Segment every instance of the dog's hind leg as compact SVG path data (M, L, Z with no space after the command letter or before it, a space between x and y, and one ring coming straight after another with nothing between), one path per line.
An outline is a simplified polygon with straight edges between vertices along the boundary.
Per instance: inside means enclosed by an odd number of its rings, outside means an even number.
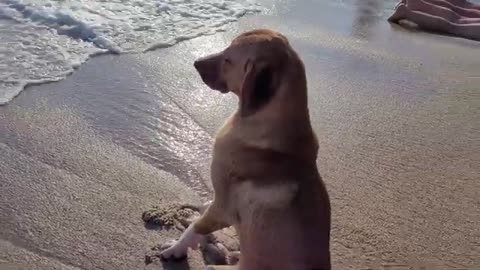
M227 254L227 261L229 265L237 265L240 260L241 252L239 251L232 251Z

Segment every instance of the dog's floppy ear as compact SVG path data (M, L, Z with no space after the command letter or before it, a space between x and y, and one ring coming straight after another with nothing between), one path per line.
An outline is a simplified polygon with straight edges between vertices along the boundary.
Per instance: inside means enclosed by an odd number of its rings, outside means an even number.
M275 91L273 83L274 77L273 69L265 63L259 62L249 59L245 65L245 71L240 94L240 113L242 117L246 117L255 113L259 109L268 103L273 96Z

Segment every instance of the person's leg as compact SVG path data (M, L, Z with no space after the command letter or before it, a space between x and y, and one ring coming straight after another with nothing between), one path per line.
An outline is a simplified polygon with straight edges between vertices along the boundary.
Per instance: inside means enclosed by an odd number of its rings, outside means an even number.
M400 4L395 11L395 13L388 19L392 22L397 22L400 20L405 19L410 21L416 24L421 28L428 30L440 32L480 41L480 24L458 24L452 23L439 16L435 16L419 11L413 11L409 9L406 5Z
M447 1L453 5L459 7L470 9L473 9L480 10L480 4L472 3L465 0L445 0Z
M464 25L476 24L480 23L480 18L463 18L457 21L458 24L463 24L461 25L466 24Z
M461 16L471 18L480 18L480 9L472 9L454 5L446 0L424 0L425 2L450 9L457 13Z
M431 15L435 16L440 17L450 22L455 23L460 19L462 19L462 16L452 10L451 9L429 3L422 0L406 0L406 4L408 8L409 9L413 11L417 11L425 13Z
M480 22L478 23L464 24L456 25L455 29L454 30L456 35L466 38L475 40L480 41Z
M420 27L429 30L438 31L448 33L452 31L454 27L452 23L439 16L435 16L419 11L413 11L408 7L404 4L400 4L397 8L394 13L388 20L392 22L397 22L404 19L412 22L416 24Z

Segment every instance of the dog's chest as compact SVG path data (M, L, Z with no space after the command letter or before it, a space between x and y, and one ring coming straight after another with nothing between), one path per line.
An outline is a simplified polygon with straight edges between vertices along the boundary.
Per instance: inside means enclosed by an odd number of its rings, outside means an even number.
M236 140L234 135L237 131L234 124L234 116L231 116L225 123L217 132L215 139L213 150L213 163L217 163L222 166L229 166L233 161L233 156L239 143Z
M235 145L229 136L224 136L224 137L216 139L214 145L213 149L212 166L211 164L212 181L218 181L218 179L222 179L224 181L228 179L229 180L233 180L236 176L235 172L238 166L236 159L236 154Z
M236 165L235 158L235 153L238 149L238 143L233 136L235 131L232 117L226 121L226 122L218 131L216 135L213 147L213 154L211 168L211 173L212 181L214 186L220 186L225 185L236 177L235 169Z

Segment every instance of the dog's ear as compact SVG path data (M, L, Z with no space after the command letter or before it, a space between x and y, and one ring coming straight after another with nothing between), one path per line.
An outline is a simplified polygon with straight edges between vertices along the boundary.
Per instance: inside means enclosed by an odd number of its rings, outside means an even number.
M269 102L275 93L274 79L274 71L272 67L263 62L256 62L253 60L247 60L244 68L245 70L244 76L241 88L240 99L240 113L243 118L253 114Z

